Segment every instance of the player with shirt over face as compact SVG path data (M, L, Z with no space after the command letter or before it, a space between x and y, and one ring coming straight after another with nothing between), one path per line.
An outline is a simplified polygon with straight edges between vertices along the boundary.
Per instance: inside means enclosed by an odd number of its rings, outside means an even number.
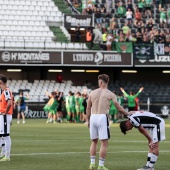
M2 138L4 139L5 145L5 153L3 157L1 157L0 162L10 161L11 142L10 133L10 127L12 122L12 118L13 110L14 100L13 95L11 91L7 86L7 79L4 75L0 75L0 87L1 91L0 96L0 145L2 142Z
M129 112L133 114L130 116L128 116L129 119L120 123L120 128L122 132L122 133L126 134L126 131L128 131L132 129L134 127L138 128L138 129L148 140L149 146L149 150L148 154L147 161L146 165L142 168L138 169L139 170L154 170L154 164L156 163L159 153L159 142L163 140L165 140L165 123L163 119L159 116L147 111L137 111L135 112ZM149 130L150 130L150 134L146 131Z

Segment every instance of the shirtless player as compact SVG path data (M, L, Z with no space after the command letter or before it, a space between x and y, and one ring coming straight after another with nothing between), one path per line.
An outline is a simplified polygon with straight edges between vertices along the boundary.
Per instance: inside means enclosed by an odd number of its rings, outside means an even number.
M89 169L90 170L94 170L95 166L96 146L97 148L98 138L101 142L101 145L99 155L99 163L98 170L108 170L108 169L104 167L104 163L106 155L106 152L108 144L108 140L110 137L109 127L108 120L108 113L110 105L110 101L112 100L115 106L118 110L121 113L127 116L128 116L128 112L121 107L117 100L116 95L107 89L107 88L109 81L109 76L104 74L98 76L98 82L99 88L91 92L88 99L87 106L87 119L89 123L90 133L90 137L92 141L90 149L90 155L91 163Z

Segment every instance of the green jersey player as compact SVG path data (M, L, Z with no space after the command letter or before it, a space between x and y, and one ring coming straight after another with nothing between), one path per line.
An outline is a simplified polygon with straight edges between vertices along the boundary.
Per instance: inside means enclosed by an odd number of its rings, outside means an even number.
M75 107L76 111L76 122L80 122L80 107L79 102L80 98L80 94L81 93L77 92L75 97L76 105Z
M109 111L110 119L110 124L114 121L115 123L117 119L116 116L118 112L118 111L113 102L114 101L110 101L110 107Z
M57 111L58 103L55 98L56 94L56 92L52 92L51 95L51 97L49 101L45 106L44 109L44 111L48 111L49 112L47 122L45 123L49 123L50 121L51 116L53 116L53 122L55 125L56 121L56 115Z
M69 116L72 116L72 121L75 121L75 112L76 114L75 105L76 103L74 93L70 93L69 100L68 98L70 112L71 115Z
M84 108L83 104L84 98L82 93L82 95L80 94L79 102L80 110L80 121L82 122L86 121L84 119Z
M144 88L142 87L140 88L138 92L134 95L133 94L131 91L130 94L127 94L123 88L121 87L120 89L125 96L128 100L128 107L129 111L134 111L135 109L135 104L136 106L135 99L141 92L142 92Z

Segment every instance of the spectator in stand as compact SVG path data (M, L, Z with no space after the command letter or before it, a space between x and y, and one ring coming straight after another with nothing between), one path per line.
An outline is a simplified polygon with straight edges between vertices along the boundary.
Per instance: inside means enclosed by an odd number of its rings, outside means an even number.
M148 18L152 17L151 6L152 8L152 2L153 4L152 0L145 0L145 17L149 17Z
M125 23L123 27L122 28L124 34L126 35L130 29L128 25L128 23Z
M131 31L132 30L129 30L126 35L125 38L127 43L128 42L136 42L137 39L136 38L132 36Z
M117 37L119 43L120 42L125 42L125 36L123 32L123 30L119 30L119 33Z
M139 20L135 20L134 25L141 33L143 26L144 28L144 24L142 20L138 21Z
M170 43L170 32L167 28L166 33L166 42L169 43Z
M92 36L93 38L92 31L88 29L86 33L86 40L89 44L90 42L90 51L93 47L93 40Z
M82 14L86 14L87 2L87 0L82 0Z
M158 43L166 43L166 38L163 32L161 31L158 37Z
M113 36L110 34L107 35L107 40L106 44L107 48L107 51L111 51L112 50L112 46Z
M90 15L93 14L93 9L91 4L88 4L88 6L86 10L86 13Z
M144 8L145 0L138 0L138 8L141 13L142 13Z
M170 9L168 9L167 12L167 19L169 25L170 23Z
M104 5L102 3L103 6L101 8L101 13L105 15L106 13L106 9Z
M129 9L129 7L134 14L133 3L132 5L132 0L128 0L127 3L127 9Z
M149 33L148 33L145 29L143 33L142 31L143 38L142 36L143 40L144 43L149 43L150 39Z
M106 0L106 12L109 14L111 10L112 6L112 0Z
M100 30L101 28L102 20L101 16L101 12L100 8L97 8L95 15L97 25Z
M159 9L160 1L161 0L157 0L155 1L156 3L156 8Z
M119 17L124 17L126 13L126 10L124 6L123 7L123 2L124 1L120 0L117 5L118 7L118 12L117 10L118 16Z
M103 43L106 43L107 41L107 34L108 36L107 30L105 30L102 35L102 39Z
M142 17L142 15L138 8L137 8L135 12L135 17L136 21L141 21Z
M116 24L115 18L112 18L110 22L110 26L113 28L116 28L117 26L117 22Z
M154 40L157 44L158 43L159 31L158 29L155 29L154 26L150 32L153 32L154 36Z
M109 26L107 30L108 32L108 33L113 35L116 36L117 34L117 29L115 27L111 26L110 27Z
M126 13L126 18L128 22L128 24L132 24L132 20L133 14L130 8L128 8L128 11Z
M137 34L136 32L137 43L142 43L143 41L143 36L141 32L142 31L138 29Z
M81 34L80 30L80 26L79 23L75 29L75 38L76 42L80 42L80 38Z
M146 24L146 28L148 28L148 31L151 31L154 26L154 23L152 19L148 20L148 22Z
M166 25L167 21L166 16L166 12L164 8L163 7L160 13L160 27L162 27L163 29L164 25Z

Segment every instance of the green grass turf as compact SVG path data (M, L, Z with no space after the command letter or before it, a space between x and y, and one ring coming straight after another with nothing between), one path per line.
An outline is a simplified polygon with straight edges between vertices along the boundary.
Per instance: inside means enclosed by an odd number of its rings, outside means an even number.
M0 162L0 170L68 170L87 170L89 165L89 148L90 144L89 133L87 126L83 124L69 124L65 123L59 124L45 124L45 120L27 120L26 125L17 125L15 120L13 120L13 124L11 127L12 147L11 156L11 162ZM135 128L127 134L129 135L123 135L119 129L118 124L113 124L111 127L111 138L109 142L108 152L105 164L105 166L109 168L109 170L135 170L142 166L146 163L146 157L148 148L147 145L147 141ZM162 142L160 146L160 155L155 167L156 170L169 170L170 168L170 124L170 120L166 120L167 125L166 129L166 133L167 137L166 141ZM98 157L97 155L96 163L98 164Z

